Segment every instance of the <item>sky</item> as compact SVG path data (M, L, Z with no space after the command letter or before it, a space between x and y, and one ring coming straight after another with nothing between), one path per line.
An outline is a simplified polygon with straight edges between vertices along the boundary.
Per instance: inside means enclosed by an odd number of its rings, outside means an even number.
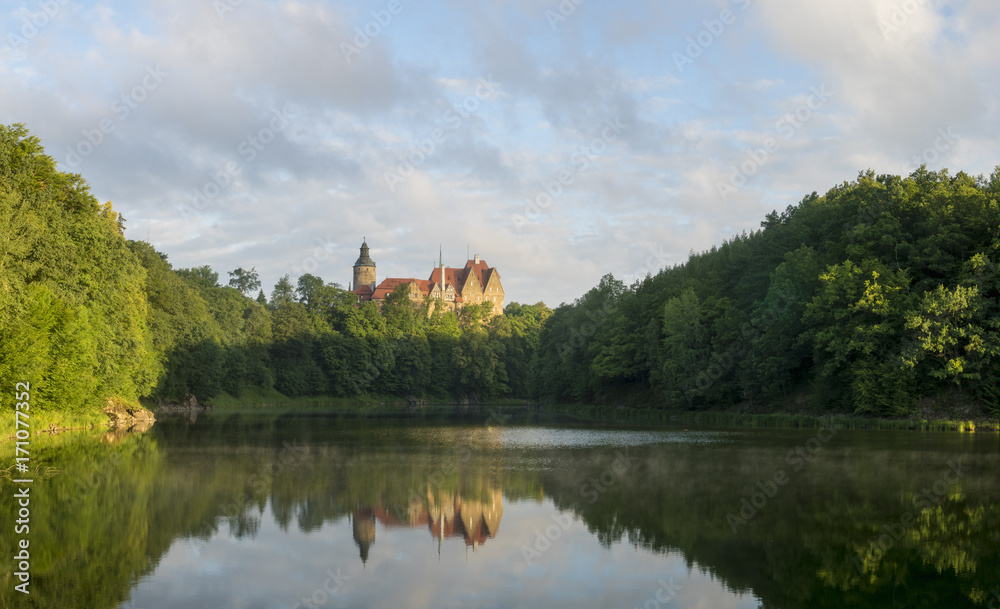
M760 225L763 216L855 178L863 171L906 176L919 166L988 176L1000 162L1000 14L993 0L746 0L678 1L516 0L491 2L388 0L162 0L134 1L12 0L0 5L0 124L24 123L63 170L82 174L99 200L111 202L127 221L126 238L148 241L177 268L211 265L224 285L235 268L255 268L268 295L280 276L310 273L347 288L362 239L370 245L378 276L428 278L441 253L446 266L464 266L466 256L478 254L499 272L508 302L572 303L609 273L628 284Z

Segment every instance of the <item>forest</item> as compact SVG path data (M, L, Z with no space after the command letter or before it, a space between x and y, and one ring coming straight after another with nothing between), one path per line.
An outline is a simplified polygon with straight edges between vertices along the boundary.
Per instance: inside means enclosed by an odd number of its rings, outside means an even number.
M458 314L431 312L430 302L414 308L403 289L391 294L381 308L374 302L358 306L355 295L316 276L282 277L266 298L254 270L233 269L225 282L208 266L177 270L147 242L124 239L124 218L107 203L98 203L82 176L59 171L38 140L22 125L0 126L0 387L30 382L33 410L76 411L98 410L111 395L133 402L141 398L170 402L193 396L205 403L225 392L237 398L249 388L279 392L288 397L382 395L477 400L493 396L526 396L529 367L543 320L552 312L544 305L507 304L504 315L490 317L485 306L467 306Z
M888 417L910 416L927 409L967 404L994 416L1000 412L1000 273L1000 167L987 178L919 168L906 178L867 171L821 195L812 193L784 211L767 214L760 227L627 287L610 274L574 303L558 307L543 327L530 391L541 400L560 403L622 404L682 410L819 411Z
M429 302L415 308L401 290L382 304L357 304L353 294L314 275L283 276L266 296L253 268L228 271L225 279L209 266L176 269L148 243L124 238L125 219L108 203L96 200L82 175L62 172L24 125L0 126L0 387L30 381L34 409L79 412L99 408L107 397L176 401L192 395L205 402L225 393L237 398L251 387L290 396L412 396L445 400L523 398L549 404L584 404L684 410L806 410L892 417L909 416L930 404L973 404L992 414L1000 413L1000 206L1000 167L989 178L920 169L905 177L862 172L856 180L767 215L759 227L626 287L610 273L581 298L552 310L543 305L508 304L502 316L490 317L482 307L468 306L458 314L434 312Z

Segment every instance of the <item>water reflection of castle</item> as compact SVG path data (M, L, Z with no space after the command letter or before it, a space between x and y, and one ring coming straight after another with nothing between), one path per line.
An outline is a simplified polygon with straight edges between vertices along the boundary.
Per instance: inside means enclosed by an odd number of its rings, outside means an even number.
M502 492L497 488L486 492L485 501L465 498L453 493L444 493L439 500L412 504L406 508L398 510L387 509L383 506L359 506L352 515L353 537L360 550L360 556L363 563L367 561L369 549L375 541L376 522L386 528L427 526L433 537L441 544L445 538L463 537L467 547L471 546L474 551L489 538L495 539L503 513Z

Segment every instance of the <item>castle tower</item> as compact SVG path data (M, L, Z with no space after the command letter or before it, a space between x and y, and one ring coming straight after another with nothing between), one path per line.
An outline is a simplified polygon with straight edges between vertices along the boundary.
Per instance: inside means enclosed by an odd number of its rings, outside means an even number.
M376 281L376 269L375 262L369 257L369 247L365 240L360 247L360 255L353 268L353 287L355 290L364 285L373 285Z
M376 532L376 521L374 513L370 507L364 508L360 508L353 513L353 536L356 544L360 551L360 555L364 565L367 561L370 547L374 544Z

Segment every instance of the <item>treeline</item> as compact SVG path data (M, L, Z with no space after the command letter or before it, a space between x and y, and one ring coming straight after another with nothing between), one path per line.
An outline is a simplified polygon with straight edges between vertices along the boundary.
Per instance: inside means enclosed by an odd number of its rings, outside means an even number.
M551 312L543 304L531 305L508 304L504 315L488 316L489 304L465 306L458 314L437 311L429 300L415 306L408 296L408 286L399 286L380 306L372 301L358 306L355 295L310 273L299 277L294 287L287 275L279 280L268 299L261 290L255 300L242 293L260 288L256 272L237 269L230 273L230 286L221 286L218 275L208 266L173 271L165 256L143 242L131 241L128 246L146 270L146 287L150 308L150 330L157 363L157 383L150 396L174 400L190 394L204 400L225 392L238 397L250 387L263 391L274 389L287 396L355 396L361 394L477 398L527 395L528 369L543 321Z
M144 270L121 235L123 225L110 203L99 204L80 175L58 172L52 158L44 154L41 144L22 125L0 126L0 389L8 397L17 383L28 382L31 408L74 409L101 404L101 398L116 395L133 400L156 386L156 365L147 321L148 306L145 294Z
M281 279L266 298L253 270L234 269L224 286L212 268L175 269L147 243L124 240L124 221L108 203L99 204L80 175L63 173L22 125L0 126L0 387L30 381L33 406L61 410L87 410L110 396L206 400L225 392L237 397L250 388L296 396L407 395L444 398L532 397L552 403L622 404L673 409L716 409L738 406L754 410L810 408L882 416L905 416L930 403L975 403L1000 412L1000 168L988 178L919 169L906 178L866 173L819 196L815 192L780 214L771 212L760 227L627 287L610 274L583 297L552 312L543 305L508 305L503 316L490 318L483 307L469 306L456 316L413 307L403 290L392 294L383 306L357 305L352 294L313 275Z
M467 398L527 395L528 371L543 320L551 313L544 305L509 304L503 316L489 317L484 306L468 306L459 314L431 312L428 303L416 309L401 289L390 296L382 308L371 302L357 307L354 295L313 275L280 279L269 298L248 296L261 287L254 270L234 269L224 287L211 267L173 270L166 257L148 244L124 239L124 220L109 203L99 204L80 175L63 173L23 125L0 126L0 386L12 389L17 382L30 382L32 408L66 411L91 410L112 395L134 401L144 396L172 401L192 396L205 401L224 391L238 397L249 388L276 390L288 396L354 396L365 393Z
M1000 205L1000 167L988 178L919 169L906 178L866 172L819 197L815 192L782 213L768 213L759 230L735 238L627 287L609 275L576 302L558 307L543 329L532 386L533 395L552 402L627 404L683 409L714 409L736 406L752 409L811 407L869 415L904 416L929 403L976 403L1000 412Z

